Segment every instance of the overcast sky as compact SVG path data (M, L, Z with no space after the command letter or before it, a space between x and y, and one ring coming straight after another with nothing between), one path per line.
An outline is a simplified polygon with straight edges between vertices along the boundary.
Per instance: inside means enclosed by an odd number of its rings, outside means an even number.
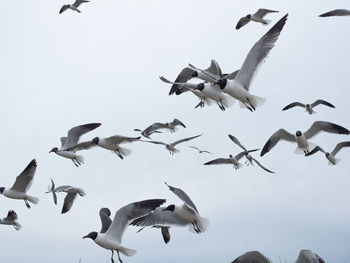
M241 150L228 139L227 134L233 134L248 148L261 148L276 129L284 128L292 133L299 129L305 132L315 120L332 121L350 129L348 100L349 96L350 22L349 17L319 18L318 14L337 8L350 8L348 0L331 1L275 0L258 1L130 0L94 0L80 7L81 14L68 10L59 16L58 11L66 1L20 0L3 2L0 11L2 34L0 45L0 67L1 101L0 105L2 168L0 186L11 187L16 177L34 157L39 165L29 193L40 198L40 202L28 211L23 202L0 197L0 218L5 217L10 208L16 211L23 229L17 232L12 227L0 225L1 262L55 263L68 262L110 262L110 252L81 237L100 228L99 209L108 206L112 212L131 202L151 198L166 198L169 204L181 204L180 200L164 186L164 181L185 191L195 203L201 215L211 220L208 232L196 235L183 228L171 228L171 242L165 246L158 230L148 229L136 235L137 227L127 228L122 244L139 252L133 257L122 256L125 262L229 262L249 250L259 250L273 261L295 262L300 249L312 249L328 262L350 263L350 190L350 149L343 149L338 156L343 161L332 167L321 153L308 158L294 153L296 145L282 142L262 158L255 154L262 164L276 172L273 176L257 167L244 167L237 171L230 166L202 166L209 160L237 153ZM267 98L266 103L252 113L235 105L223 112L215 105L201 109L193 109L199 100L193 95L167 96L170 86L159 81L160 74L172 80L188 62L205 69L212 59L216 59L225 73L239 69L251 47L276 22L287 12L289 18L275 46L257 74L250 88L252 94ZM51 148L61 145L59 139L73 126L91 122L102 122L101 127L86 135L84 139L116 135L136 136L135 128L144 128L153 123L170 121L176 117L188 126L175 133L154 134L153 139L168 142L203 133L201 137L178 147L181 152L172 156L161 146L141 142L125 145L133 153L123 160L101 148L81 152L86 163L77 169L70 160L48 153ZM68 214L60 215L64 194L59 194L59 204L55 206L50 195L45 194L51 178L59 185L81 186L88 195L78 198ZM240 17L256 11L260 7L281 11L267 16L273 21L267 26L251 23L237 31L235 25ZM311 102L322 98L335 105L336 109L319 106L311 117L300 107L282 113L282 108L292 101ZM330 151L338 142L350 140L347 136L322 133L310 140ZM196 153L189 144L214 152L214 156Z

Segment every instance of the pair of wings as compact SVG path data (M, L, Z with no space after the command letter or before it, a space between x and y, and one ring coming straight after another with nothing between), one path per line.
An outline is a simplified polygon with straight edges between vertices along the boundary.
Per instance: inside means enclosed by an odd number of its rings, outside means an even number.
M317 100L311 104L310 104L312 108L320 104L322 104L329 107L334 108L335 108L335 106L328 102L324 100L318 99L320 100ZM298 102L294 102L292 103L291 103L284 107L282 110L283 111L287 110L293 107L299 106L300 107L304 107L302 108L306 107L306 105L302 103Z
M26 193L31 186L33 182L33 180L35 173L37 165L37 163L35 159L33 159L22 172L21 174L17 176L14 184L10 189L14 191L22 192Z
M171 127L175 127L179 125L185 128L187 127L179 120L175 118L172 122L169 123L169 126L168 126L164 123L160 123L158 122L154 123L146 128L142 132L147 135L150 135L159 129L165 129ZM139 131L141 131L142 130L136 129L134 130Z
M201 133L200 135L198 135L186 138L176 141L172 143L170 143L170 145L175 146L180 143L188 141L196 138L202 135ZM167 145L168 144L163 142L157 141L145 141L143 142L147 142L155 144Z
M279 11L277 11L266 9L258 9L258 11L252 15L253 16L257 18L263 19L262 18L269 13L275 13ZM239 29L251 21L251 16L243 16L245 17L240 18L236 26L237 31Z

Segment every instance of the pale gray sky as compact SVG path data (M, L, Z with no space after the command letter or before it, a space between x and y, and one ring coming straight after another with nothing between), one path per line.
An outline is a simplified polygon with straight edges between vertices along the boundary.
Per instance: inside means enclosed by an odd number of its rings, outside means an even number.
M80 7L81 14L69 10L58 16L58 10L69 1L19 0L3 2L0 12L0 21L3 26L0 48L0 82L2 87L0 108L2 159L1 186L10 187L17 176L34 157L38 160L38 168L30 193L40 197L40 203L28 211L23 202L0 197L0 217L5 216L10 208L16 210L23 229L17 232L11 227L1 225L1 261L6 263L23 262L79 262L110 262L110 253L90 240L82 240L82 236L100 228L99 209L106 206L114 212L126 203L149 198L165 198L171 203L182 203L164 185L163 181L187 191L202 215L210 220L209 230L203 234L193 234L185 228L171 228L171 242L165 246L158 230L148 229L136 234L137 228L131 227L124 234L123 244L139 252L131 258L122 257L125 262L228 262L249 250L258 250L277 263L279 257L293 263L302 248L312 249L328 262L350 262L350 231L349 184L350 151L346 149L339 153L340 163L330 167L322 154L306 158L294 153L295 145L282 142L259 161L276 172L273 176L256 167L244 167L237 172L229 166L202 166L214 157L198 154L187 146L194 145L215 153L214 158L236 153L241 150L228 139L227 134L233 134L248 148L262 148L271 134L282 127L294 133L297 129L306 130L316 120L331 121L350 128L348 114L348 62L350 58L349 18L318 18L318 14L337 8L349 8L349 1L232 1L154 0L142 1L94 0ZM235 105L222 113L216 105L202 109L192 109L199 101L189 94L168 97L169 86L159 80L160 74L172 80L188 62L205 69L212 58L218 61L225 73L239 68L251 47L265 32L288 11L289 18L276 44L251 85L251 93L268 99L265 104L252 113ZM88 139L118 134L134 136L133 128L144 128L156 121L162 122L171 121L175 116L188 126L174 134L166 133L152 136L157 140L172 141L202 133L203 137L179 146L180 153L172 156L160 146L143 143L127 145L134 152L123 160L101 148L81 153L87 162L77 169L71 161L47 153L71 127L90 122L101 122L102 126L84 137ZM60 215L64 195L59 195L59 205L55 206L50 195L44 195L51 176L58 185L67 184L83 187L87 195L77 199L68 214ZM238 31L233 29L241 16L255 11L259 6L281 11L277 14L268 15L272 22L268 27L252 22ZM311 102L320 98L333 103L337 109L319 107L311 117L301 109L280 110L291 101ZM350 140L348 136L320 134L311 141L331 150L339 141Z

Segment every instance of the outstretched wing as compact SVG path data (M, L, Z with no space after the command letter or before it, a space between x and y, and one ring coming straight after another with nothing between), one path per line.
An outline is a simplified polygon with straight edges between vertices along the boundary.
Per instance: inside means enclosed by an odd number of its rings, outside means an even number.
M260 156L262 156L268 152L278 143L281 138L290 142L295 142L295 136L292 134L283 129L280 129L272 135L266 143L263 148L260 154Z
M59 150L64 150L71 147L76 145L78 143L80 136L84 135L86 133L91 131L95 129L101 125L101 123L90 123L88 124L81 125L71 128L68 132L68 133L66 141L62 148Z
M114 135L116 136L112 136L104 139L109 144L114 144L119 145L117 144L129 143L140 140L141 136L135 137L130 137L118 135Z
M249 18L245 16L241 18L240 19L237 24L236 26L236 30L240 29L242 27L248 23L250 22L250 18Z
M109 228L112 222L111 217L110 219L111 213L110 209L106 208L101 208L99 212L100 217L101 221L101 228L100 233L105 233Z
M10 221L14 221L18 219L17 213L13 210L12 210L8 211L8 213L6 219Z
M313 103L310 105L313 107L318 106L316 105L322 104L329 107L334 108L335 108L335 106L328 102L324 100L318 99L320 100L317 100Z
M182 85L177 83L185 83L196 75L197 72L194 70L188 67L187 67L183 69L177 77L174 82L175 82L172 86L169 92L169 95L171 95L175 93L181 86Z
M260 8L262 9L258 9L258 10L254 15L258 17L262 18L269 13L275 13L280 11L271 10L267 9Z
M254 158L252 156L252 160L259 166L264 170L270 173L274 173L274 172L268 169L262 165L259 163L261 162L259 162Z
M170 124L173 126L178 126L178 125L183 127L186 128L186 126L179 120L175 118Z
M210 165L225 164L232 164L231 160L227 158L219 158L212 160L208 162L204 163L204 165Z
M86 0L77 0L72 4L76 7L79 7L82 3L86 3L90 1Z
M244 151L248 151L247 150L239 141L236 137L232 135L228 135L231 140L237 145L243 149Z
M198 135L186 138L173 142L172 145L174 146L180 143L188 141L196 138L202 135L201 133L200 135Z
M33 181L33 178L36 170L37 164L36 160L34 159L33 159L22 172L19 176L16 177L16 180L14 184L11 188L11 190L12 190L25 193L30 187Z
M342 142L337 144L334 149L331 153L334 157L343 147L350 147L350 141L345 141L347 142Z
M298 107L303 107L304 109L305 105L302 103L298 102L295 102L291 103L284 107L282 110L283 111L287 110L293 107L300 106Z
M190 198L182 189L173 187L169 185L165 182L165 183L173 193L177 196L190 208L198 213L199 213L196 207Z
M326 152L319 146L315 146L313 150L305 154L305 156L309 156L314 154L319 151L323 152L324 153Z
M70 151L75 152L83 150L87 150L89 149L97 146L98 145L94 143L90 140L91 141L82 142L75 145L64 150L66 151Z
M70 210L77 195L77 192L73 193L68 193L65 198L64 201L63 207L62 210L62 214L68 212Z
M321 131L324 131L329 133L342 134L348 135L350 132L349 130L337 124L331 123L332 122L321 121L317 121L312 124L312 125L304 134L306 139L310 139L311 138Z
M318 16L321 17L338 16L350 16L350 10L344 9L336 9L322 14L320 15Z

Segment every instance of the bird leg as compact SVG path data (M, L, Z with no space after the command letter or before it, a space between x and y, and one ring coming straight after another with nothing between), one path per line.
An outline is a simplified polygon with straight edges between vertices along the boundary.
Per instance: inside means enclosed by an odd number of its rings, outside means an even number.
M32 208L31 207L27 200L24 200L25 204L28 209Z
M75 159L71 159L76 167L80 167L76 164Z
M117 148L114 152L118 155L119 158L124 159L124 158L118 149Z
M112 263L115 263L113 257L114 252L115 251L111 250L112 251L111 260Z
M119 251L117 249L118 258L120 262L121 263L123 263L123 261L121 260Z
M249 99L250 98L246 98L251 108L255 111L255 107L252 105Z

